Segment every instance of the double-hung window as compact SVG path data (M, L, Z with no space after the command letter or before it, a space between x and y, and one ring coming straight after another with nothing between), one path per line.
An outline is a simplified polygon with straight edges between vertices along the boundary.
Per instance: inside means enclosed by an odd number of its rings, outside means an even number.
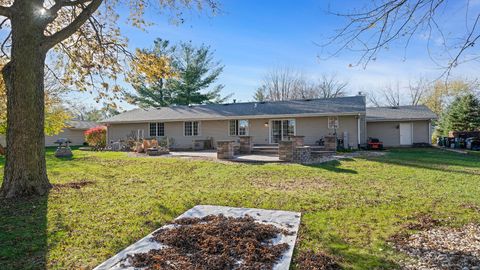
M198 136L199 134L199 122L197 121L187 121L185 122L184 123L184 136Z
M165 128L164 123L160 122L156 123L150 123L149 126L149 133L150 137L158 137L165 136Z
M339 120L338 116L330 116L332 117L328 117L328 129L338 129L339 127Z
M229 135L232 136L246 136L248 135L249 121L247 120L230 120L229 123Z

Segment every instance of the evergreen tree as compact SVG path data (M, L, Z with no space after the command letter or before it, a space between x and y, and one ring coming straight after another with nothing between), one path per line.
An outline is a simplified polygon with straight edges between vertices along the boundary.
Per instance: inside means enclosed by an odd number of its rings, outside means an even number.
M128 101L143 107L162 107L170 105L186 105L212 103L224 103L231 95L222 98L221 92L224 87L223 85L218 85L212 86L217 80L223 70L223 66L219 62L215 62L210 47L203 45L197 48L190 43L181 43L176 46L170 46L168 41L157 39L153 50L142 50L139 52L143 54L143 61L138 61L134 63L134 73L131 77L132 85L136 91L136 95L126 94Z
M474 131L480 129L480 101L476 98L474 94L466 94L455 99L448 108L446 112L442 117L439 126L440 129L444 135L447 135L449 131Z
M263 85L257 89L253 97L255 101L262 102L267 100L266 87L267 86Z

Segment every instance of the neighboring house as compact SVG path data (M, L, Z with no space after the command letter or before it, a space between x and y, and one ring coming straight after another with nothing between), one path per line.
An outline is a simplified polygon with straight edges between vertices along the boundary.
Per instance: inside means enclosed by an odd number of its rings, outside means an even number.
M161 138L166 137L173 138L173 148L180 149L187 149L192 148L194 140L212 139L215 145L216 141L223 140L236 140L240 136L252 136L253 144L275 144L282 140L288 140L291 135L304 136L305 145L315 145L322 137L336 133L340 137L345 139L345 144L353 148L365 144L369 136L368 131L367 110L364 96L354 96L328 99L314 99L268 102L256 102L221 104L212 104L189 106L173 106L154 109L136 109L122 113L102 121L107 127L107 142L109 143L133 137L148 138ZM428 130L424 129L422 136L412 137L410 144L418 142L429 143ZM391 134L395 133L396 127L392 128ZM409 124L411 119L405 119Z
M76 120L71 120L66 123L66 127L62 129L62 130L59 134L51 136L45 136L45 146L53 146L57 145L54 142L61 138L68 138L72 142L71 145L84 145L85 139L84 132L90 128L98 126L99 124L95 122L90 121ZM6 145L4 136L0 134L0 144Z

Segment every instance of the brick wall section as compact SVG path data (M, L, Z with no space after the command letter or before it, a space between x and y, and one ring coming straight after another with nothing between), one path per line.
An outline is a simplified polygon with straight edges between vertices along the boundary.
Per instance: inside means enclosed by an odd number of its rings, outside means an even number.
M252 136L240 136L240 142L239 153L242 154L251 154L253 145L253 141Z
M234 157L234 141L217 141L217 158L220 159L233 159Z
M304 146L304 140L305 136L291 136L291 139L294 143L295 147L300 147Z
M293 161L294 143L293 141L280 141L278 144L278 148L279 160L286 161Z
M335 136L324 136L324 140L325 150L328 151L336 151L337 147L337 141Z
M298 163L309 163L311 160L311 148L307 146L301 146L297 147L295 141L282 141L280 142L279 143L279 160Z

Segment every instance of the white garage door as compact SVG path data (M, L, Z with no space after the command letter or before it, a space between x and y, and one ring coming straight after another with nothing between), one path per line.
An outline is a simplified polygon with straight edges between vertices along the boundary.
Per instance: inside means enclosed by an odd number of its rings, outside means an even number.
M400 123L400 145L412 145L412 123Z

